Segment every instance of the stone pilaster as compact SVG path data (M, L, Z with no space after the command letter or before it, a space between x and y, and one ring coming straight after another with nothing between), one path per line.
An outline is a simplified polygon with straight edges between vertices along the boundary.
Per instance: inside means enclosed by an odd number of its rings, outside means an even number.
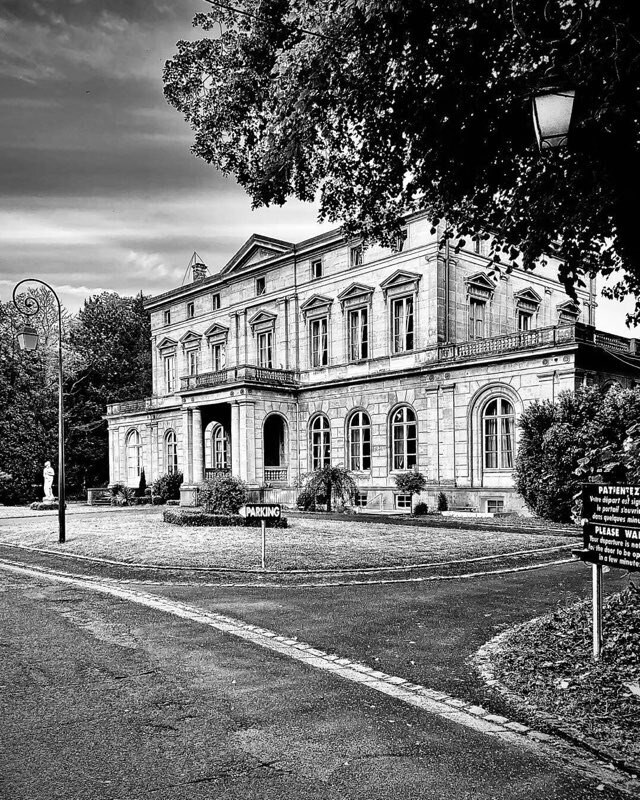
M201 483L204 479L204 445L202 425L202 415L200 407L194 407L192 410L192 472L191 481L194 483Z

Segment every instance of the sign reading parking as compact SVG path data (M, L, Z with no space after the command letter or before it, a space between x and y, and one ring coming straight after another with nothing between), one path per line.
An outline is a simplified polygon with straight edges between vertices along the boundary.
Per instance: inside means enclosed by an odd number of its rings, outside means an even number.
M246 504L244 507L244 516L248 518L254 518L263 520L272 519L279 519L281 516L281 504Z
M592 484L583 487L583 527L585 559L595 563L628 570L640 570L640 486Z

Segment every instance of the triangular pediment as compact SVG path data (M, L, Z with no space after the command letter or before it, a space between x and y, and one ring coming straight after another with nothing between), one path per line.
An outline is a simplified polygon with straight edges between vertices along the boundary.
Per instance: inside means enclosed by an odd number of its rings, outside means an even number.
M158 343L157 348L160 350L166 349L167 350L176 348L178 343L176 340L166 336Z
M479 272L465 279L465 283L469 286L472 286L492 292L495 290L495 284L484 272Z
M346 302L358 299L367 298L367 299L374 293L374 287L369 286L359 283L354 282L338 295L338 299L343 306Z
M577 317L580 315L580 307L576 302L569 300L557 305L556 307L558 312L565 315Z
M532 287L528 287L524 289L514 293L514 298L519 301L525 301L523 302L539 305L542 301L541 297Z
M292 243L265 236L254 234L249 238L227 263L220 272L225 275L234 272L240 271L247 267L270 259L290 251L294 248Z
M226 327L218 323L214 323L205 331L204 336L208 338L217 337L224 337L228 336L229 329Z
M421 275L407 271L402 270L398 270L390 276L380 283L381 287L385 292L392 288L409 284L416 284L420 281Z
M188 344L199 344L202 338L202 334L200 334L192 330L188 330L184 335L180 337L180 343L184 346Z
M318 310L327 310L333 302L333 299L328 297L316 294L311 297L300 306L301 311L305 314Z
M277 315L267 311L261 310L254 315L249 321L249 325L253 328L257 326L274 326Z

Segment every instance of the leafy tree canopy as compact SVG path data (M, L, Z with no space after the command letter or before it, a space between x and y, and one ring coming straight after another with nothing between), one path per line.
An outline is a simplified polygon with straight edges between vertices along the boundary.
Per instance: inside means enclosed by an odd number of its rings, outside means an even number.
M467 237L491 230L494 258L510 266L519 255L527 269L561 244L562 263L560 275L569 291L591 274L626 270L612 294L640 293L640 245L636 231L634 192L640 176L639 134L640 62L638 55L639 8L624 0L555 0L553 22L546 30L543 2L515 2L518 33L508 0L314 0L239 0L193 18L206 35L195 41L179 41L177 54L165 65L165 96L187 119L195 131L194 154L236 178L257 205L282 204L291 196L307 201L320 197L320 218L345 224L345 232L392 245L402 213L425 208L435 220L447 218L447 236ZM546 81L549 69L560 70L577 91L570 146L540 155L535 142L528 99L533 89ZM633 319L640 322L640 302Z

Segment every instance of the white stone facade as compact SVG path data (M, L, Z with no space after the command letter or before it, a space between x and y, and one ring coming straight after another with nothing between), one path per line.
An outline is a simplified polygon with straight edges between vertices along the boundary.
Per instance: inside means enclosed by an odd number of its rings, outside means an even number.
M389 510L407 505L395 488L394 475L412 468L424 473L430 485L423 498L433 507L439 492L446 493L450 506L487 510L522 510L522 502L513 489L512 471L518 435L517 418L528 404L587 382L630 381L621 354L635 352L635 341L600 333L595 328L595 286L578 291L578 304L571 302L556 279L557 261L551 258L532 274L516 268L508 274L493 273L484 242L474 242L457 253L442 243L424 214L408 217L401 252L363 247L334 231L297 244L254 235L219 273L206 278L201 267L194 269L194 282L147 301L151 319L153 355L153 397L109 406L110 482L137 486L141 467L148 482L176 468L184 473L183 503L193 502L196 484L217 470L231 471L272 498L292 503L299 476L326 462L352 469L359 487L358 504Z

